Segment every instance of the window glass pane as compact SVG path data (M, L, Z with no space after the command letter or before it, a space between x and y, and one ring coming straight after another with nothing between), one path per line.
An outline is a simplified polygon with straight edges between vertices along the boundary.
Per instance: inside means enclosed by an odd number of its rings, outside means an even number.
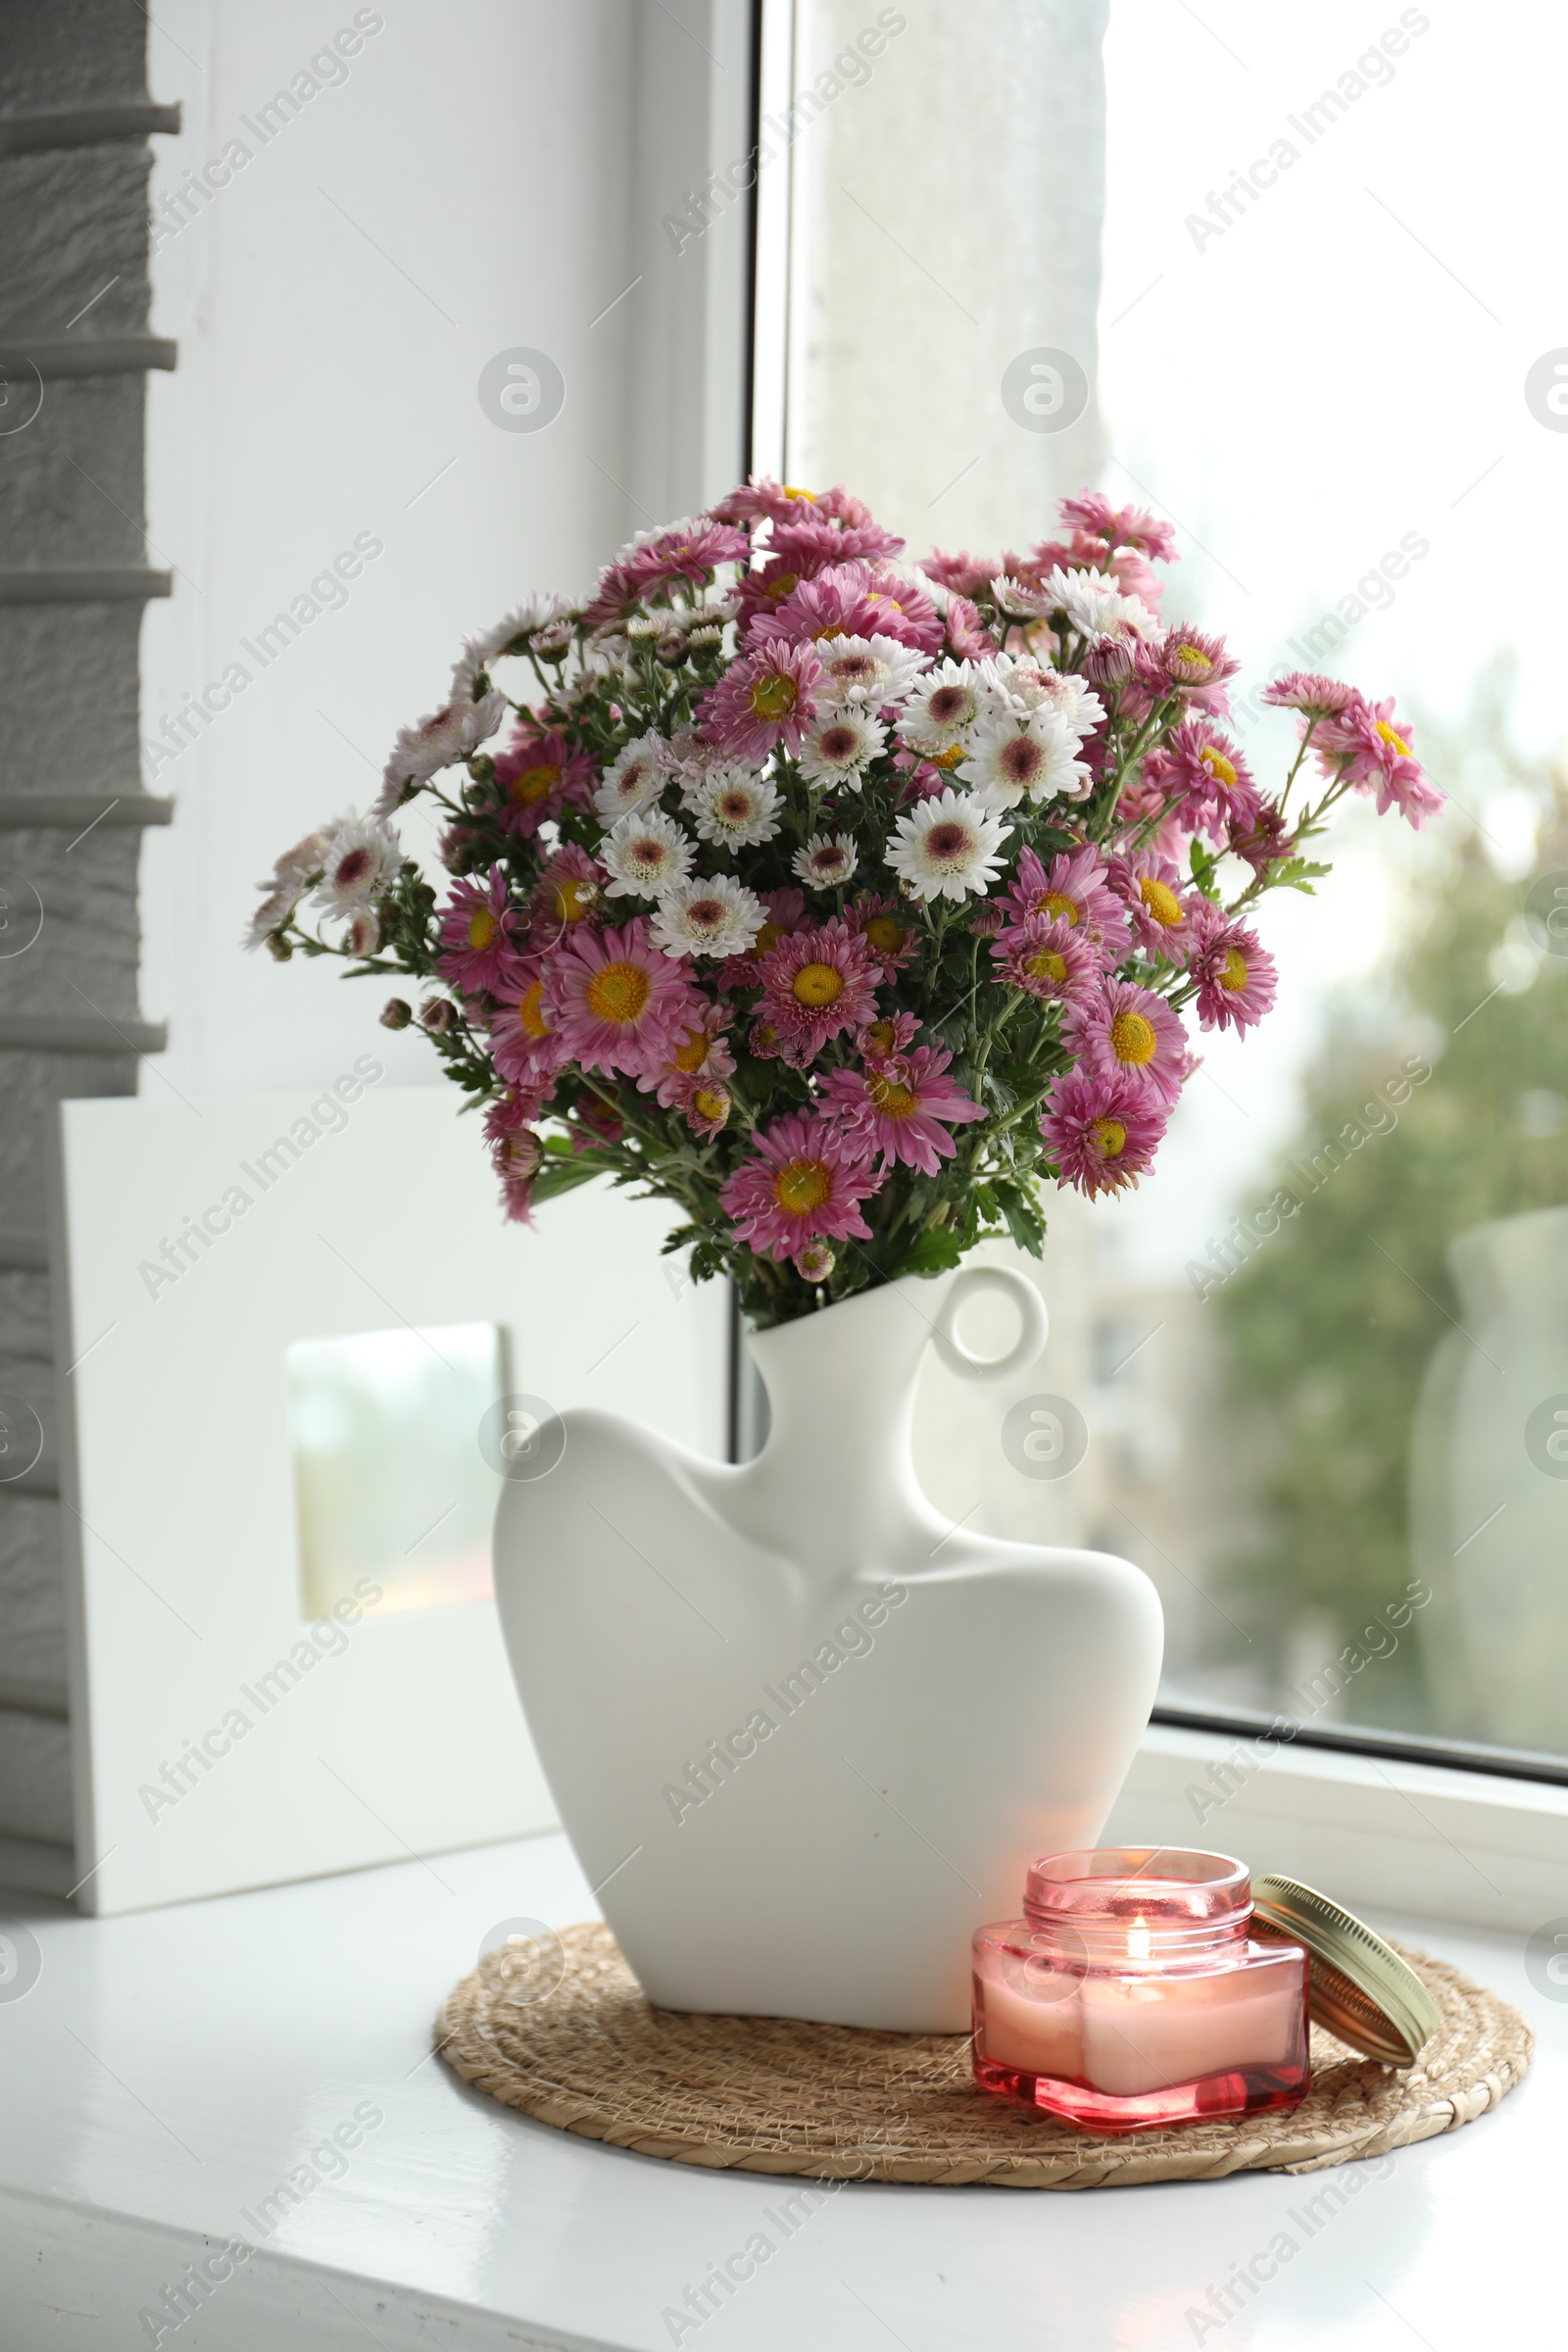
M832 70L867 16L842 0L799 0L792 88L841 83L793 140L787 469L808 486L842 478L911 544L1002 554L1054 534L1054 499L1090 484L1152 509L1179 531L1161 616L1222 631L1242 662L1228 725L1255 773L1276 788L1294 748L1293 722L1257 700L1280 668L1325 669L1395 705L1449 806L1420 834L1356 798L1334 822L1319 895L1271 894L1260 924L1281 972L1277 1009L1248 1038L1208 1034L1153 1174L1137 1193L1097 1204L1056 1197L1044 1277L1054 1331L1035 1386L1082 1409L1089 1451L1066 1477L1019 1466L1000 1431L1019 1397L926 1392L922 1458L935 1500L972 1524L1121 1550L1153 1575L1167 1609L1167 1700L1557 1754L1568 1752L1568 783L1555 698L1564 599L1554 553L1568 524L1568 359L1555 111L1568 70L1568 20L1542 5L1515 11L1508 44L1485 43L1466 17L1329 4L1305 17L1214 1L1198 16L1164 5L907 7L867 79ZM1473 201L1476 186L1507 187L1509 228Z

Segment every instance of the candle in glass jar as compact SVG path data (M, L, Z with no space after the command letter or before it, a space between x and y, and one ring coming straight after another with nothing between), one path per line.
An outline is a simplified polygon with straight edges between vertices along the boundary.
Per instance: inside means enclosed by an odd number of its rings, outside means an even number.
M1295 2104L1307 2082L1306 1953L1281 1936L1251 1935L1249 1874L1233 1859L1179 1849L1102 1849L1045 1858L1030 1871L1022 1919L982 1929L974 1938L974 2067L981 2084L1104 2132Z

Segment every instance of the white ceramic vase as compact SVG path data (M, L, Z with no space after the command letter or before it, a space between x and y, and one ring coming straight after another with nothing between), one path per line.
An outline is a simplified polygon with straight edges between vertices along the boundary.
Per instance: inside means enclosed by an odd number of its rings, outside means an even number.
M749 1341L769 1396L771 1434L760 1458L738 1468L700 1457L621 1419L587 1409L564 1414L565 1448L550 1471L504 1486L494 1541L497 1602L521 1701L564 1826L625 1956L655 2003L683 2010L788 2015L852 2026L919 2032L966 2032L971 1930L1015 1912L1026 1865L1039 1854L1096 1843L1154 1699L1163 1642L1159 1600L1140 1569L1103 1553L997 1541L946 1522L923 1495L909 1446L915 1386L928 1343L976 1378L1001 1378L1033 1362L1045 1341L1045 1313L1034 1286L1008 1269L978 1267L881 1288ZM954 1335L959 1301L986 1287L1008 1291L1023 1316L1019 1343L998 1362L977 1362Z

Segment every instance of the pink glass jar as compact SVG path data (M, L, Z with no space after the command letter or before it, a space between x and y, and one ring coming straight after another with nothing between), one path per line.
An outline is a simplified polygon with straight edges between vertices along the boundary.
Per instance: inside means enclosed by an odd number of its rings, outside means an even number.
M973 1939L973 2065L980 2085L1105 2133L1296 2104L1308 2082L1307 1954L1270 1929L1252 1933L1249 1872L1235 1859L1187 1849L1106 1849L1045 1856L1028 1872L1023 1918L979 1929Z

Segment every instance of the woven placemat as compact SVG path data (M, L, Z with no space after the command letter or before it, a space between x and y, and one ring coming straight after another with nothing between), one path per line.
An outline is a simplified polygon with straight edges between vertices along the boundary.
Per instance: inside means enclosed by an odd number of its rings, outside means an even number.
M603 1922L562 1930L558 1949L523 1946L492 1953L450 1994L437 2022L438 2047L462 2079L539 2121L619 2147L683 2164L809 2178L1068 2189L1222 2176L1248 2168L1304 2172L1396 2149L1468 2123L1501 2100L1528 2072L1534 2037L1520 2013L1447 1964L1396 1945L1437 1996L1443 2022L1417 2066L1399 2072L1361 2058L1314 2026L1312 2087L1298 2108L1104 2139L981 2092L970 2077L968 2037L909 2035L774 2019L681 2013L651 2006Z

